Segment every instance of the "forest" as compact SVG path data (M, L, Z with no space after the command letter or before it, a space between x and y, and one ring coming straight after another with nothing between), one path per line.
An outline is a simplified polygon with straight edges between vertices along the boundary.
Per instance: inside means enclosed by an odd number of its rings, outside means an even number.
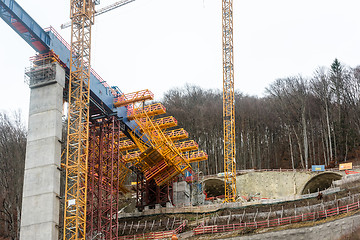
M10 113L2 112L0 114L0 239L5 236L5 239L13 239L11 240L19 239L20 220L22 197L22 190L24 173L26 145L26 128L19 112Z
M313 165L321 164L327 167L334 167L344 161L357 161L360 132L360 67L351 68L344 65L335 59L329 67L318 67L311 78L299 75L278 79L267 87L265 95L261 97L247 95L236 90L235 95L236 135L236 155L237 169L272 169L276 168L299 169L309 169ZM209 157L208 161L200 162L200 170L205 174L215 174L223 171L223 151L222 94L221 90L205 89L195 85L187 85L181 88L175 88L165 92L162 102L167 110L167 114L174 116L178 121L180 126L186 129L189 133L189 138L198 142L200 149L205 151Z

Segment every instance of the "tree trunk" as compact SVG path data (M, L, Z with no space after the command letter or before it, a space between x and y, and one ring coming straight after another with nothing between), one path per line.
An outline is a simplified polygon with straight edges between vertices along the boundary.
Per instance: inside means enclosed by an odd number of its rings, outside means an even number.
M333 125L333 133L334 147L334 158L331 160L335 160L335 164L337 164L337 148L336 137L334 127Z
M314 128L312 128L311 134L312 140L313 156L313 163L316 164L316 155L315 143L314 136L313 131L314 133ZM317 161L318 163L319 164L320 164L320 160Z
M332 147L331 131L329 117L328 103L326 99L325 106L326 116L327 126L328 134L329 148L330 160L328 161L332 161L333 160Z
M292 169L295 169L294 160L294 158L292 146L291 131L289 131L288 134L289 142L290 152L292 167Z
M324 165L326 166L328 165L327 161L328 157L328 152L327 150L328 148L327 144L328 146L327 140L328 142L327 138L328 139L326 135L324 133L323 129L321 129L321 136L322 148L324 159ZM319 153L320 155L320 150ZM326 141L326 145L325 143Z
M295 134L298 145L299 150L299 154L301 165L303 169L305 168L304 164L303 155L302 157L302 152L301 141L300 141L298 136L296 132L294 126L293 128L294 134Z
M309 156L308 150L309 152L308 146L307 128L305 116L305 107L303 107L302 112L302 117L303 133L303 139L304 151L305 167L307 170L308 168L308 154Z

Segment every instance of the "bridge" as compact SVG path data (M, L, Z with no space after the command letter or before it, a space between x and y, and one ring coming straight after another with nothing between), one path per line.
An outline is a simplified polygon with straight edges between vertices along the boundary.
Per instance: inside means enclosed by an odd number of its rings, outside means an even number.
M131 170L138 179L136 188L137 206L141 211L145 206L170 202L171 183L179 175L191 171L191 163L207 160L207 154L198 149L198 144L192 140L181 141L189 137L185 129L172 129L178 125L176 119L171 116L159 117L167 111L161 103L148 104L144 101L153 100L153 95L148 89L125 94L116 86L109 86L90 66L90 37L78 38L87 43L81 47L68 44L52 27L44 29L14 0L0 0L0 18L10 27L31 47L36 51L37 55L31 58L31 66L25 70L26 79L31 90L30 95L28 132L25 164L20 239L58 239L60 206L64 202L64 239L82 238L93 236L100 232L108 239L118 236L118 232L114 231L114 226L118 225L117 219L119 204L119 194L129 192L124 183ZM60 171L65 171L65 194L60 193ZM68 135L63 137L63 122L62 116L64 112L68 117L67 127ZM72 29L88 32L89 26L72 24ZM151 192L155 197L144 199L145 191ZM72 74L74 65L81 74ZM62 144L66 144L66 151L61 152ZM65 102L69 103L68 111L63 112L66 106ZM35 214L42 217L34 218ZM75 4L78 9L83 9Z

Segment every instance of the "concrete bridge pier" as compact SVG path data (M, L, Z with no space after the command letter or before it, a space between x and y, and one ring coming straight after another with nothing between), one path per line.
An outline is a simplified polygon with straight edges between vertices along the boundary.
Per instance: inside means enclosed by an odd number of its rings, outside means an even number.
M31 68L25 73L30 77L30 81L29 85L31 90L30 97L28 132L25 166L20 235L20 240L57 240L59 233L59 212L60 176L61 152L62 126L63 92L65 85L65 70L57 63L49 64Z

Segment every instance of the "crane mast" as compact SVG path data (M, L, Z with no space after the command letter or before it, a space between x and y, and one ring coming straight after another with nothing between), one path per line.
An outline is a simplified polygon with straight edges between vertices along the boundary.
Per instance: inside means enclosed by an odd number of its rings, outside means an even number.
M225 202L234 202L236 197L236 171L235 148L235 109L234 86L234 77L233 54L233 0L222 0L222 34L223 44L222 43L223 50L223 116L224 138L224 155L225 189Z
M70 64L69 95L68 121L66 155L66 177L65 196L64 219L64 240L77 239L85 239L86 231L86 216L87 174L89 137L89 110L90 88L90 60L91 38L91 26L94 22L95 3L91 0L70 0L71 36Z

